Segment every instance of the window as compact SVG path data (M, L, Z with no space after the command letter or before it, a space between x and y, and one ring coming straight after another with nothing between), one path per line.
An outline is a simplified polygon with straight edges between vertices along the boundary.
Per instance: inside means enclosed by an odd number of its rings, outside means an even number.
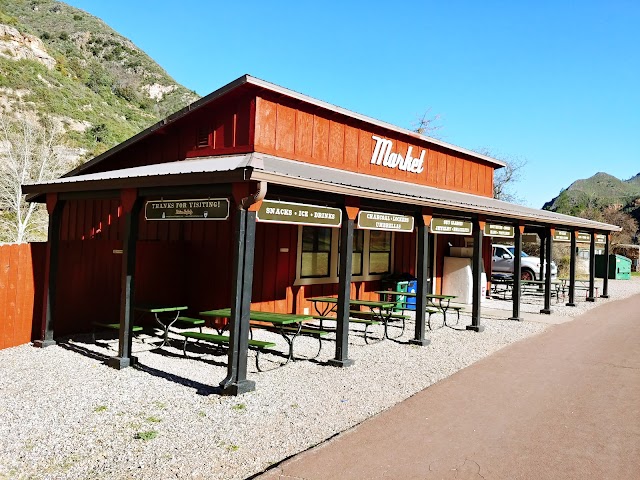
M296 285L300 285L324 283L338 283L339 257L340 229L323 227L301 226L299 230ZM354 281L376 280L390 272L393 260L393 237L392 232L387 232L368 230L354 230L352 257L352 277Z
M210 146L209 135L209 128L207 127L200 126L197 131L196 138L196 148L202 148Z
M316 227L305 227L302 227L302 247L300 273L301 278L311 278L328 277L330 274L331 252L331 241L332 233L330 228Z
M369 257L369 274L383 274L391 272L391 241L392 237L391 232L370 230Z
M364 240L364 230L355 230L354 233L353 243L352 266L352 276L361 276L363 271L363 262Z

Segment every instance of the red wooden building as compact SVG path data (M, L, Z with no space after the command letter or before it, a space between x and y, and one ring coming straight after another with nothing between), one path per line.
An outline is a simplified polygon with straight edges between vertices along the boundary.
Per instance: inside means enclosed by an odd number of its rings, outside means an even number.
M253 388L242 370L246 361L247 309L304 314L310 307L307 297L322 295L338 296L340 305L347 298L373 299L386 275L404 273L418 277L416 343L424 345L424 293L441 290L443 263L450 247L474 245L473 330L480 331L480 272L491 272L490 241L482 242L486 225L501 225L513 230L517 246L525 229L548 239L545 250L550 258L553 230L608 234L614 226L505 203L492 199L494 170L504 165L495 159L364 116L245 75L54 181L22 187L32 201L46 202L50 213L45 296L41 345L51 344L55 335L89 331L93 322L121 322L120 353L111 363L118 368L131 364L130 317L134 303L187 304L192 312L232 306L229 376L222 385L225 391L236 393ZM345 332L339 333L334 364L349 365ZM519 301L514 294L514 319L519 317ZM348 322L348 306L337 312Z

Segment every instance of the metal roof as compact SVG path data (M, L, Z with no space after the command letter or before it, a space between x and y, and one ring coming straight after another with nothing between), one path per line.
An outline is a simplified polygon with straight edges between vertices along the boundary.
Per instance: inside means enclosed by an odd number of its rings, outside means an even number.
M477 195L419 185L290 160L259 153L250 153L239 155L219 156L145 166L62 178L38 184L24 185L23 191L34 196L49 192L64 192L93 191L128 187L144 184L144 186L198 184L231 181L229 174L235 174L234 181L243 180L265 181L274 184L393 202L436 208L469 215L480 214L493 219L518 220L530 223L561 227L581 228L602 231L619 231L620 227L590 220L527 207Z
M76 175L157 131L184 117L191 112L200 108L244 85L252 85L270 91L361 121L399 133L410 136L423 141L482 160L498 168L506 166L504 162L476 152L430 137L363 115L354 112L308 96L248 75L243 75L237 79L169 116L107 151L65 174L65 176Z

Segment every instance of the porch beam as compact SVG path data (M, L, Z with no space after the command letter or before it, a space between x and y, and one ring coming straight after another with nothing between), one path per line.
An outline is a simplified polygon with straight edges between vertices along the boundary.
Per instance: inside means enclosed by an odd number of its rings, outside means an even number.
M565 305L572 307L576 307L575 300L575 288L576 266L577 233L577 230L571 230L571 240L570 247L571 251L570 256L570 265L569 288L569 302Z
M425 346L430 344L430 340L425 338L425 331L427 300L429 281L429 271L428 267L430 254L429 237L429 227L432 217L430 213L424 212L416 217L417 227L417 240L418 244L417 271L416 311L415 316L415 337L408 342L416 345Z
M514 228L515 235L514 242L515 251L513 280L512 295L512 316L509 320L519 321L523 320L520 315L521 289L522 241L522 235L524 231L524 225L516 224Z
M600 298L609 298L608 290L608 286L610 262L609 254L610 248L610 234L606 234L605 247L605 253L604 251L605 259L604 272L605 272L603 280L603 290Z
M335 358L329 360L328 364L339 367L347 367L353 365L354 361L348 357L348 347L350 296L352 272L352 259L354 228L354 223L359 211L359 200L348 196L343 207L340 248L339 279L338 292L337 315L336 345Z
M128 189L121 192L120 196L124 217L124 231L121 276L121 284L118 356L109 358L106 363L112 368L121 369L135 365L137 358L132 355L132 344L134 321L135 277L138 232L140 211L142 206L142 200L135 189Z
M45 255L45 268L44 277L45 281L43 295L43 307L41 323L40 339L35 340L33 344L35 347L42 348L56 344L54 337L54 320L59 253L59 245L62 214L65 202L55 194L47 194L46 203L49 214L48 234L48 238Z
M585 301L591 302L595 302L594 289L595 291L595 232L591 231L590 234L590 240L589 263L589 285L588 296Z
M473 294L472 305L472 324L466 326L466 330L471 330L477 332L483 332L485 327L481 323L481 307L482 285L481 286L483 264L482 247L483 234L485 223L483 219L476 217L473 220L473 235L474 243L473 248L472 271L473 278L472 279L473 284L472 289Z

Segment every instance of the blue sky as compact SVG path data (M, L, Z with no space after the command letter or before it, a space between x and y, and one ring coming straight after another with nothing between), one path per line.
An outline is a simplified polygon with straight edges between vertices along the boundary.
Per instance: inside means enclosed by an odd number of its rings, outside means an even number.
M74 0L66 2L98 17L139 46L179 82L203 96L246 73L351 110L407 128L413 128L417 118L428 109L441 117L438 135L445 141L470 149L488 148L497 156L520 157L528 160L516 192L527 205L539 208L575 180L604 171L624 180L640 173L640 3L636 0L560 1L350 1L298 2L294 1L114 0Z

